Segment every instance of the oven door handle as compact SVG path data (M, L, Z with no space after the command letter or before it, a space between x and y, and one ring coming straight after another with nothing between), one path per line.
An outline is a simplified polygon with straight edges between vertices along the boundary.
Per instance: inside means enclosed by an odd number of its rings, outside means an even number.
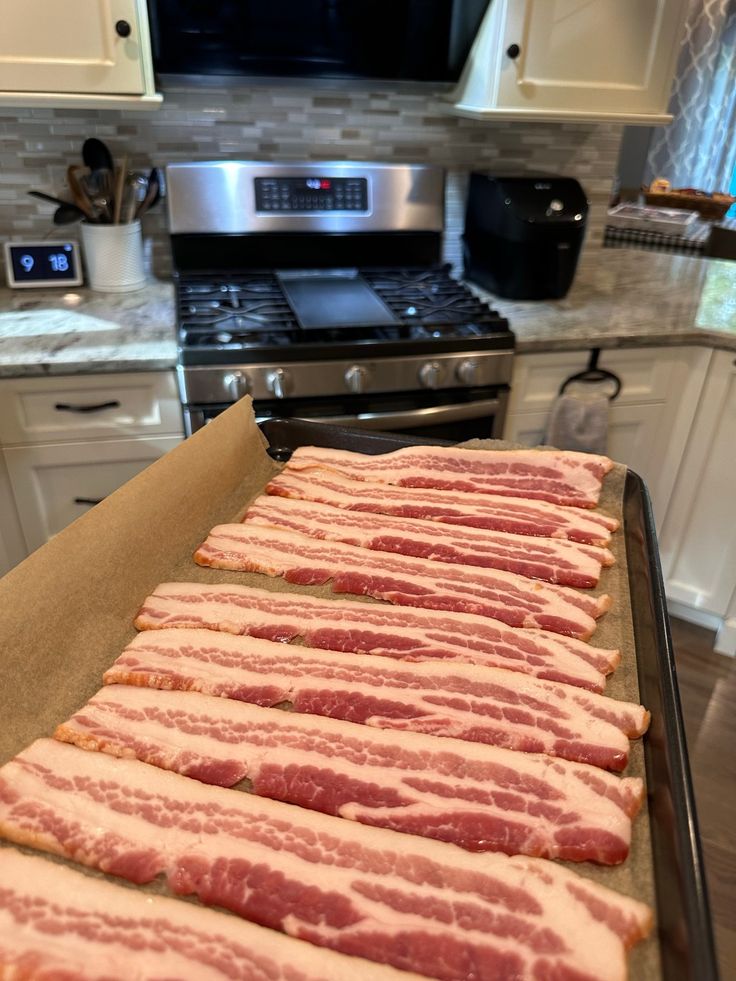
M375 428L396 427L419 428L424 425L468 420L495 414L501 407L501 401L497 398L456 405L443 405L392 413L370 412L351 415L340 415L315 417L309 416L308 421L340 425L353 425L369 429Z

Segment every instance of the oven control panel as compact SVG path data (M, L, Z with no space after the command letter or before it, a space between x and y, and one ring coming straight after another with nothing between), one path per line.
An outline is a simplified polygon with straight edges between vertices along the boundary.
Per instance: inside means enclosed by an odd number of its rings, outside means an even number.
M360 177L329 177L310 176L306 177L254 177L256 210L260 212L279 213L307 212L314 213L339 211L368 212L368 179Z

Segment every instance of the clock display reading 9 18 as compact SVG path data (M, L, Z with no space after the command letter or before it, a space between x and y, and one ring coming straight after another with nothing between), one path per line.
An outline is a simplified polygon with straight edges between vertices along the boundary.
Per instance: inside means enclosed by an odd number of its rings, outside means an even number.
M12 288L81 285L82 279L78 248L74 242L35 243L31 242L10 242L5 244L7 281Z

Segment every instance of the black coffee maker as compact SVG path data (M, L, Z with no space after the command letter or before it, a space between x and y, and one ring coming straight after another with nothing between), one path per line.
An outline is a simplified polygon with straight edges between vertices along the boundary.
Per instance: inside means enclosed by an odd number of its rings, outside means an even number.
M588 206L582 187L575 179L560 177L496 177L481 173L471 173L463 238L464 274L466 279L501 297L517 299L551 299L565 297L572 283L584 237Z

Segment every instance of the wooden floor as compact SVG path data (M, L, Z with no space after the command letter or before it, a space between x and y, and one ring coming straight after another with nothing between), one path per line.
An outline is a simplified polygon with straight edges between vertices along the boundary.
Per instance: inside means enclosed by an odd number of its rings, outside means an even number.
M713 634L702 628L672 618L672 635L702 842L722 981L736 978L736 659L712 652Z

